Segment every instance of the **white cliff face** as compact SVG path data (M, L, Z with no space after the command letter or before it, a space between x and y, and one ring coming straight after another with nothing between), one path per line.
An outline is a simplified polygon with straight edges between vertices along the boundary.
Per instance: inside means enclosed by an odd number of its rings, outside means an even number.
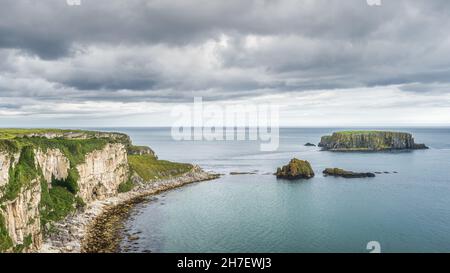
M48 149L44 153L41 149L35 150L35 158L37 163L42 170L44 178L48 183L50 187L51 185L52 176L58 179L66 179L68 175L68 172L70 168L70 163L63 153L58 149Z
M0 187L6 185L7 181L8 183L9 175L9 171L11 163L11 157L8 153L0 152ZM1 196L1 192L0 194Z
M7 229L14 245L24 244L27 237L30 237L32 241L29 250L39 249L42 244L42 239L39 210L39 206L41 195L41 187L38 179L31 181L31 186L23 189L13 201L8 201L3 204L4 207L0 210L5 219Z
M4 186L8 183L9 179L9 171L12 163L13 167L18 162L20 155L20 153L15 154L11 154L6 152L0 152L0 188ZM0 190L0 198L2 197L2 193Z
M117 194L117 190L120 184L128 179L128 168L127 153L124 145L119 143L115 144L108 144L101 150L97 150L85 156L85 163L78 165L77 168L79 175L78 183L79 189L78 195L87 203L96 200L101 200L113 196Z

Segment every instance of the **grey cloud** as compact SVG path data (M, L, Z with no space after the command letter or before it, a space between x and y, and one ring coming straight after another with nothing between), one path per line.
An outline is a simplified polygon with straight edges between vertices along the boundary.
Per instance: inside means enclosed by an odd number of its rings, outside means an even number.
M280 92L400 85L403 91L423 92L439 89L444 93L449 82L450 46L448 35L450 20L447 14L450 7L449 1L383 1L383 6L378 8L369 7L364 0L338 1L257 0L249 1L236 0L222 1L201 0L197 1L82 0L82 6L68 6L63 0L34 1L30 0L2 1L0 15L0 95L5 98L26 97L42 101L111 101L128 102L143 101L166 102L189 101L195 96L204 96L211 100L253 97ZM219 64L208 64L202 57L204 44L210 41L220 41L225 35L229 46L215 48L213 56ZM248 45L251 38L259 39L254 46Z
M404 23L409 25L418 21L410 21L406 11L411 8L429 7L426 12L438 18L446 16L443 10L449 6L445 0L432 4L408 1L386 1L384 8L376 9L368 7L364 0L338 1L319 0L315 1L287 1L259 0L242 1L238 0L220 1L199 0L195 1L184 1L180 0L160 1L130 0L126 1L94 0L82 0L82 6L68 6L64 0L49 0L45 1L19 0L2 2L0 32L0 46L7 47L21 48L37 54L41 57L54 58L68 54L74 42L88 44L97 43L163 43L181 45L202 41L207 38L216 37L222 33L272 35L299 34L314 38L320 37L328 40L339 39L366 39L371 36L376 37L378 32L383 25L407 19ZM421 30L425 27L420 25L416 32Z

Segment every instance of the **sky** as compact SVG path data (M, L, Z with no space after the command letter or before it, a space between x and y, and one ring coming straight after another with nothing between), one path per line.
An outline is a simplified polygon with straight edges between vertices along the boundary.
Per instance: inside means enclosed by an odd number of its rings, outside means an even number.
M0 10L0 127L170 126L174 121L171 111L175 106L193 103L195 97L201 97L203 101L219 105L240 104L277 104L280 110L280 126L369 126L450 125L450 5L449 0L382 0L382 6L369 6L365 0L221 0L81 0L80 6L68 5L66 0L2 0Z

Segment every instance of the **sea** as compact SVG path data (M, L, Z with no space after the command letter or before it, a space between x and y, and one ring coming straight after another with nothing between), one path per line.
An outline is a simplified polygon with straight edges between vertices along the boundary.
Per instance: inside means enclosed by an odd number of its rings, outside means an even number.
M364 253L373 250L373 244L380 252L450 252L450 128L422 128L369 128L371 129L397 131L413 133L416 143L425 143L431 149L397 152L363 153L341 153L321 151L318 147L303 146L308 142L317 144L322 136L336 131L356 128L280 128L279 149L269 152L261 151L259 141L177 141L171 138L171 128L97 128L103 130L123 132L129 134L136 145L147 145L154 149L160 159L198 164L206 170L222 174L221 178L212 181L196 183L162 193L135 207L125 225L128 234L135 234L139 239L131 241L124 235L121 244L121 250L127 252L164 252L251 253L267 252L271 253L338 252ZM292 181L280 180L273 175L277 168L288 163L294 157L309 161L316 175L313 179ZM331 166L359 172L379 172L375 178L344 179L324 176L321 172ZM249 172L254 174L230 175L230 172Z

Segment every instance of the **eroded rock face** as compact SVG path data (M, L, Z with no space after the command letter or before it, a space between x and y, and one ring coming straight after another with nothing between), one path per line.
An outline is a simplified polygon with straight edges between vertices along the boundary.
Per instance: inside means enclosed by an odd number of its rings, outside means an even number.
M7 154L9 153L4 153L0 152L0 187L5 185L8 181L9 177L9 171L11 163L11 155ZM1 193L0 191L0 195L1 197Z
M35 150L35 156L36 162L40 167L43 173L45 179L49 185L51 184L52 176L57 179L66 179L68 175L68 172L70 168L70 163L66 156L58 149L47 149L44 153L41 149Z
M289 164L277 169L277 172L274 174L278 177L276 178L289 179L308 179L314 177L314 172L309 162L304 160L300 160L296 158L293 158L289 163Z
M323 150L336 151L372 151L395 150L427 149L427 147L423 144L416 144L412 135L408 133L379 131L349 131L347 132L336 132L329 136L323 136L318 146L323 148Z
M101 150L97 150L87 155L84 163L77 166L79 177L78 181L79 191L78 195L87 203L97 199L101 200L114 195L117 194L117 190L120 184L128 179L128 169L127 152L123 144L115 143L117 144L108 144Z
M8 183L9 179L9 172L11 165L15 165L18 161L20 156L20 153L15 154L11 154L6 152L0 152L0 187L4 186ZM0 191L0 199L2 196L2 191Z
M39 206L41 195L41 187L38 179L31 181L31 186L22 190L14 200L5 202L0 212L3 216L5 220L7 229L14 245L14 246L27 244L27 240L30 243L24 251L29 251L39 249L42 244L42 237L39 210Z

